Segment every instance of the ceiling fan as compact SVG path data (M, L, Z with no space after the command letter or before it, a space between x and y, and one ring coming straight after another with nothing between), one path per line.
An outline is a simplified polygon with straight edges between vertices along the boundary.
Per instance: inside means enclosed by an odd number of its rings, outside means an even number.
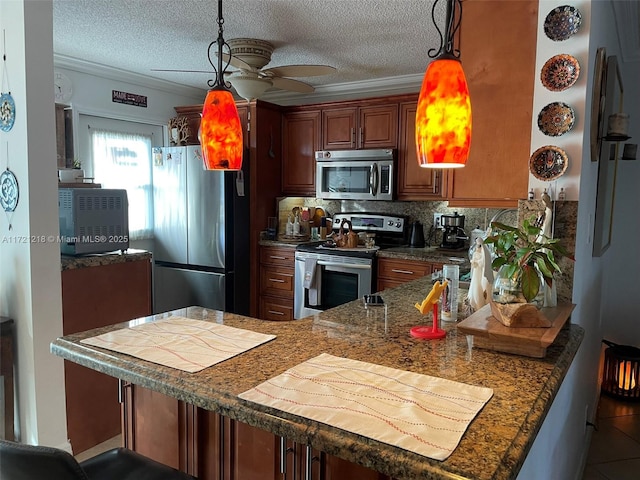
M269 88L273 87L278 89L301 93L311 93L315 90L312 85L289 77L306 77L327 75L337 71L334 67L323 65L288 65L263 69L270 61L275 46L264 40L246 38L228 39L229 53L223 53L223 60L236 69L232 71L225 71L228 81L240 96L247 100L257 99ZM213 73L208 71L198 71L156 69L152 71L164 71L200 73Z
M271 56L275 47L270 43L264 40L245 38L238 38L227 41L230 49L230 54L223 54L223 59L238 70L228 72L228 80L240 96L248 100L258 98L270 87L301 93L310 93L314 92L314 87L306 83L288 77L306 77L326 75L337 71L334 67L323 65L288 65L263 69L271 60Z

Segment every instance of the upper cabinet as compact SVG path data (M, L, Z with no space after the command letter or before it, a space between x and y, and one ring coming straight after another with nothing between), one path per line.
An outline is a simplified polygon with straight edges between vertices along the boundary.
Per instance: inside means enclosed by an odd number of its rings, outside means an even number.
M282 169L282 191L284 195L290 195L315 196L315 151L321 150L321 113L319 109L304 109L299 111L289 111L283 115L283 146Z
M322 109L322 145L324 150L379 148L397 148L398 142L398 103L358 107L339 107Z
M400 138L398 151L397 200L434 200L443 198L442 178L445 174L444 170L423 168L418 165L415 138L415 122L417 106L417 100L400 104Z
M527 199L528 167L530 152L534 83L537 79L536 70L536 45L538 0L526 0L515 2L506 2L499 0L470 0L464 2L464 14L462 20L460 46L462 63L469 86L472 106L473 126L470 155L467 166L448 173L448 206L487 207L515 207L519 199ZM494 24L496 10L510 20L488 34L485 26ZM510 53L504 53L506 44Z

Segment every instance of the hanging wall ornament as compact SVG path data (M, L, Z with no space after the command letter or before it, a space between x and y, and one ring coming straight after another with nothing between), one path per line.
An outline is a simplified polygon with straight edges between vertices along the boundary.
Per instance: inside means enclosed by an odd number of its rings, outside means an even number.
M11 219L19 201L19 187L17 178L13 172L9 168L8 163L8 142L7 145L7 169L0 174L0 206L6 213L9 225L9 230L12 229Z
M8 75L6 65L5 32L3 29L3 55L2 74L0 88L0 130L7 132L11 130L15 121L15 103L10 92ZM5 94L5 84L7 90Z

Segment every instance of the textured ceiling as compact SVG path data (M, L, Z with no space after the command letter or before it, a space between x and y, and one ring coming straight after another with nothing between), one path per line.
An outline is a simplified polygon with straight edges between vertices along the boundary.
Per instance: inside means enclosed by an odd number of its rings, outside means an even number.
M431 20L432 0L227 0L223 2L224 39L247 37L267 40L276 46L268 67L295 64L324 64L337 68L337 73L325 76L300 79L315 86L367 81L399 76L422 75L428 63L427 49L439 47L439 36ZM104 65L189 86L206 89L207 74L153 72L154 69L210 70L206 52L209 43L217 38L217 0L53 0L54 53L59 57ZM436 5L437 16L442 20L446 1Z

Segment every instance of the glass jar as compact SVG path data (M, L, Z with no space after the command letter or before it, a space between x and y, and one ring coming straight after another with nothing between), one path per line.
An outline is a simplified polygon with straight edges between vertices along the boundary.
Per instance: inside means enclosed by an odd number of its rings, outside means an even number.
M518 269L510 277L508 265L502 265L498 271L495 277L492 294L492 298L494 302L503 304L510 303L528 303L522 292L522 270ZM541 308L544 303L544 295L545 287L544 278L537 268L536 270L540 284L538 294L530 303L534 304L537 308Z

